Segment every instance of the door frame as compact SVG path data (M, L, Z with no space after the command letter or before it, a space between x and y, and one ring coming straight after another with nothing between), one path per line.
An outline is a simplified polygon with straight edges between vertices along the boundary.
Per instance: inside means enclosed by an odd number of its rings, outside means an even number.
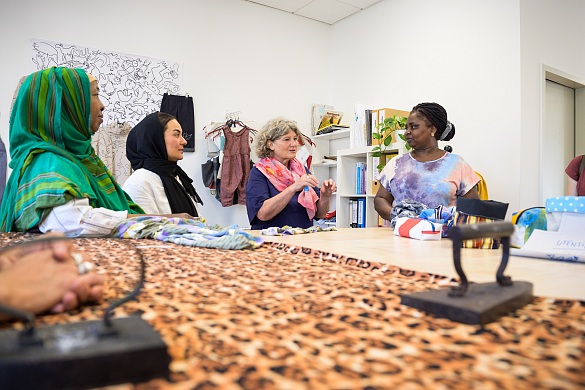
M540 144L539 149L540 162L544 161L545 148L544 141L544 135L546 123L546 81L549 80L575 90L575 116L574 121L575 125L574 134L575 155L585 154L585 80L545 64L541 64L540 93ZM542 163L540 167L539 179L540 183L539 188L539 199L544 202L543 196L544 192L544 168Z

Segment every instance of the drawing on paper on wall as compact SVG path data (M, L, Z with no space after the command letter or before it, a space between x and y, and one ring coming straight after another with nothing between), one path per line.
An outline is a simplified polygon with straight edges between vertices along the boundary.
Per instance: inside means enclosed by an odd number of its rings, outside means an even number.
M164 93L174 94L180 91L180 69L177 63L170 61L137 56L69 44L38 40L32 40L32 64L35 70L39 70L54 66L63 66L83 69L95 76L98 80L100 89L100 97L106 108L104 112L104 125L126 122L134 126L149 113L160 110L161 101Z

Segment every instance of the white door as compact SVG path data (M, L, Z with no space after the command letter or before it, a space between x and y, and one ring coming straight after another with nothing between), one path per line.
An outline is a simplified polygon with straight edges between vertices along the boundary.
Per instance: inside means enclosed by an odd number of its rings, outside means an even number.
M542 143L542 182L543 206L548 197L565 195L567 178L564 172L567 165L574 156L575 150L575 90L546 79L546 119Z

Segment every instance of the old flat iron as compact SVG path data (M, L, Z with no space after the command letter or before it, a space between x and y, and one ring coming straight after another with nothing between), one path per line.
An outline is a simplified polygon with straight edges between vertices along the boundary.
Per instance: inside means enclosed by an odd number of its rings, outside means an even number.
M508 263L510 248L510 237L514 230L514 226L509 222L499 221L491 223L481 223L456 226L450 230L449 235L453 242L453 256L455 269L460 279L460 284L454 287L402 295L401 303L435 315L466 324L485 324L494 321L500 317L520 308L529 303L533 297L533 287L532 283L521 281L512 281L511 277L503 275ZM490 238L501 237L502 259L496 274L496 282L488 283L474 283L470 284L461 266L461 249L463 241L469 239Z

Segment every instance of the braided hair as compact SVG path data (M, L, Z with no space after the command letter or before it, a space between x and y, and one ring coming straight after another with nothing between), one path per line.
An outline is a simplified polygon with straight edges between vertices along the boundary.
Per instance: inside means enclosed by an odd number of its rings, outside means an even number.
M421 103L412 108L412 112L415 112L421 116L429 123L434 126L437 130L434 135L437 140L448 141L454 137L455 133L455 125L448 121L446 111L442 106L437 103Z

